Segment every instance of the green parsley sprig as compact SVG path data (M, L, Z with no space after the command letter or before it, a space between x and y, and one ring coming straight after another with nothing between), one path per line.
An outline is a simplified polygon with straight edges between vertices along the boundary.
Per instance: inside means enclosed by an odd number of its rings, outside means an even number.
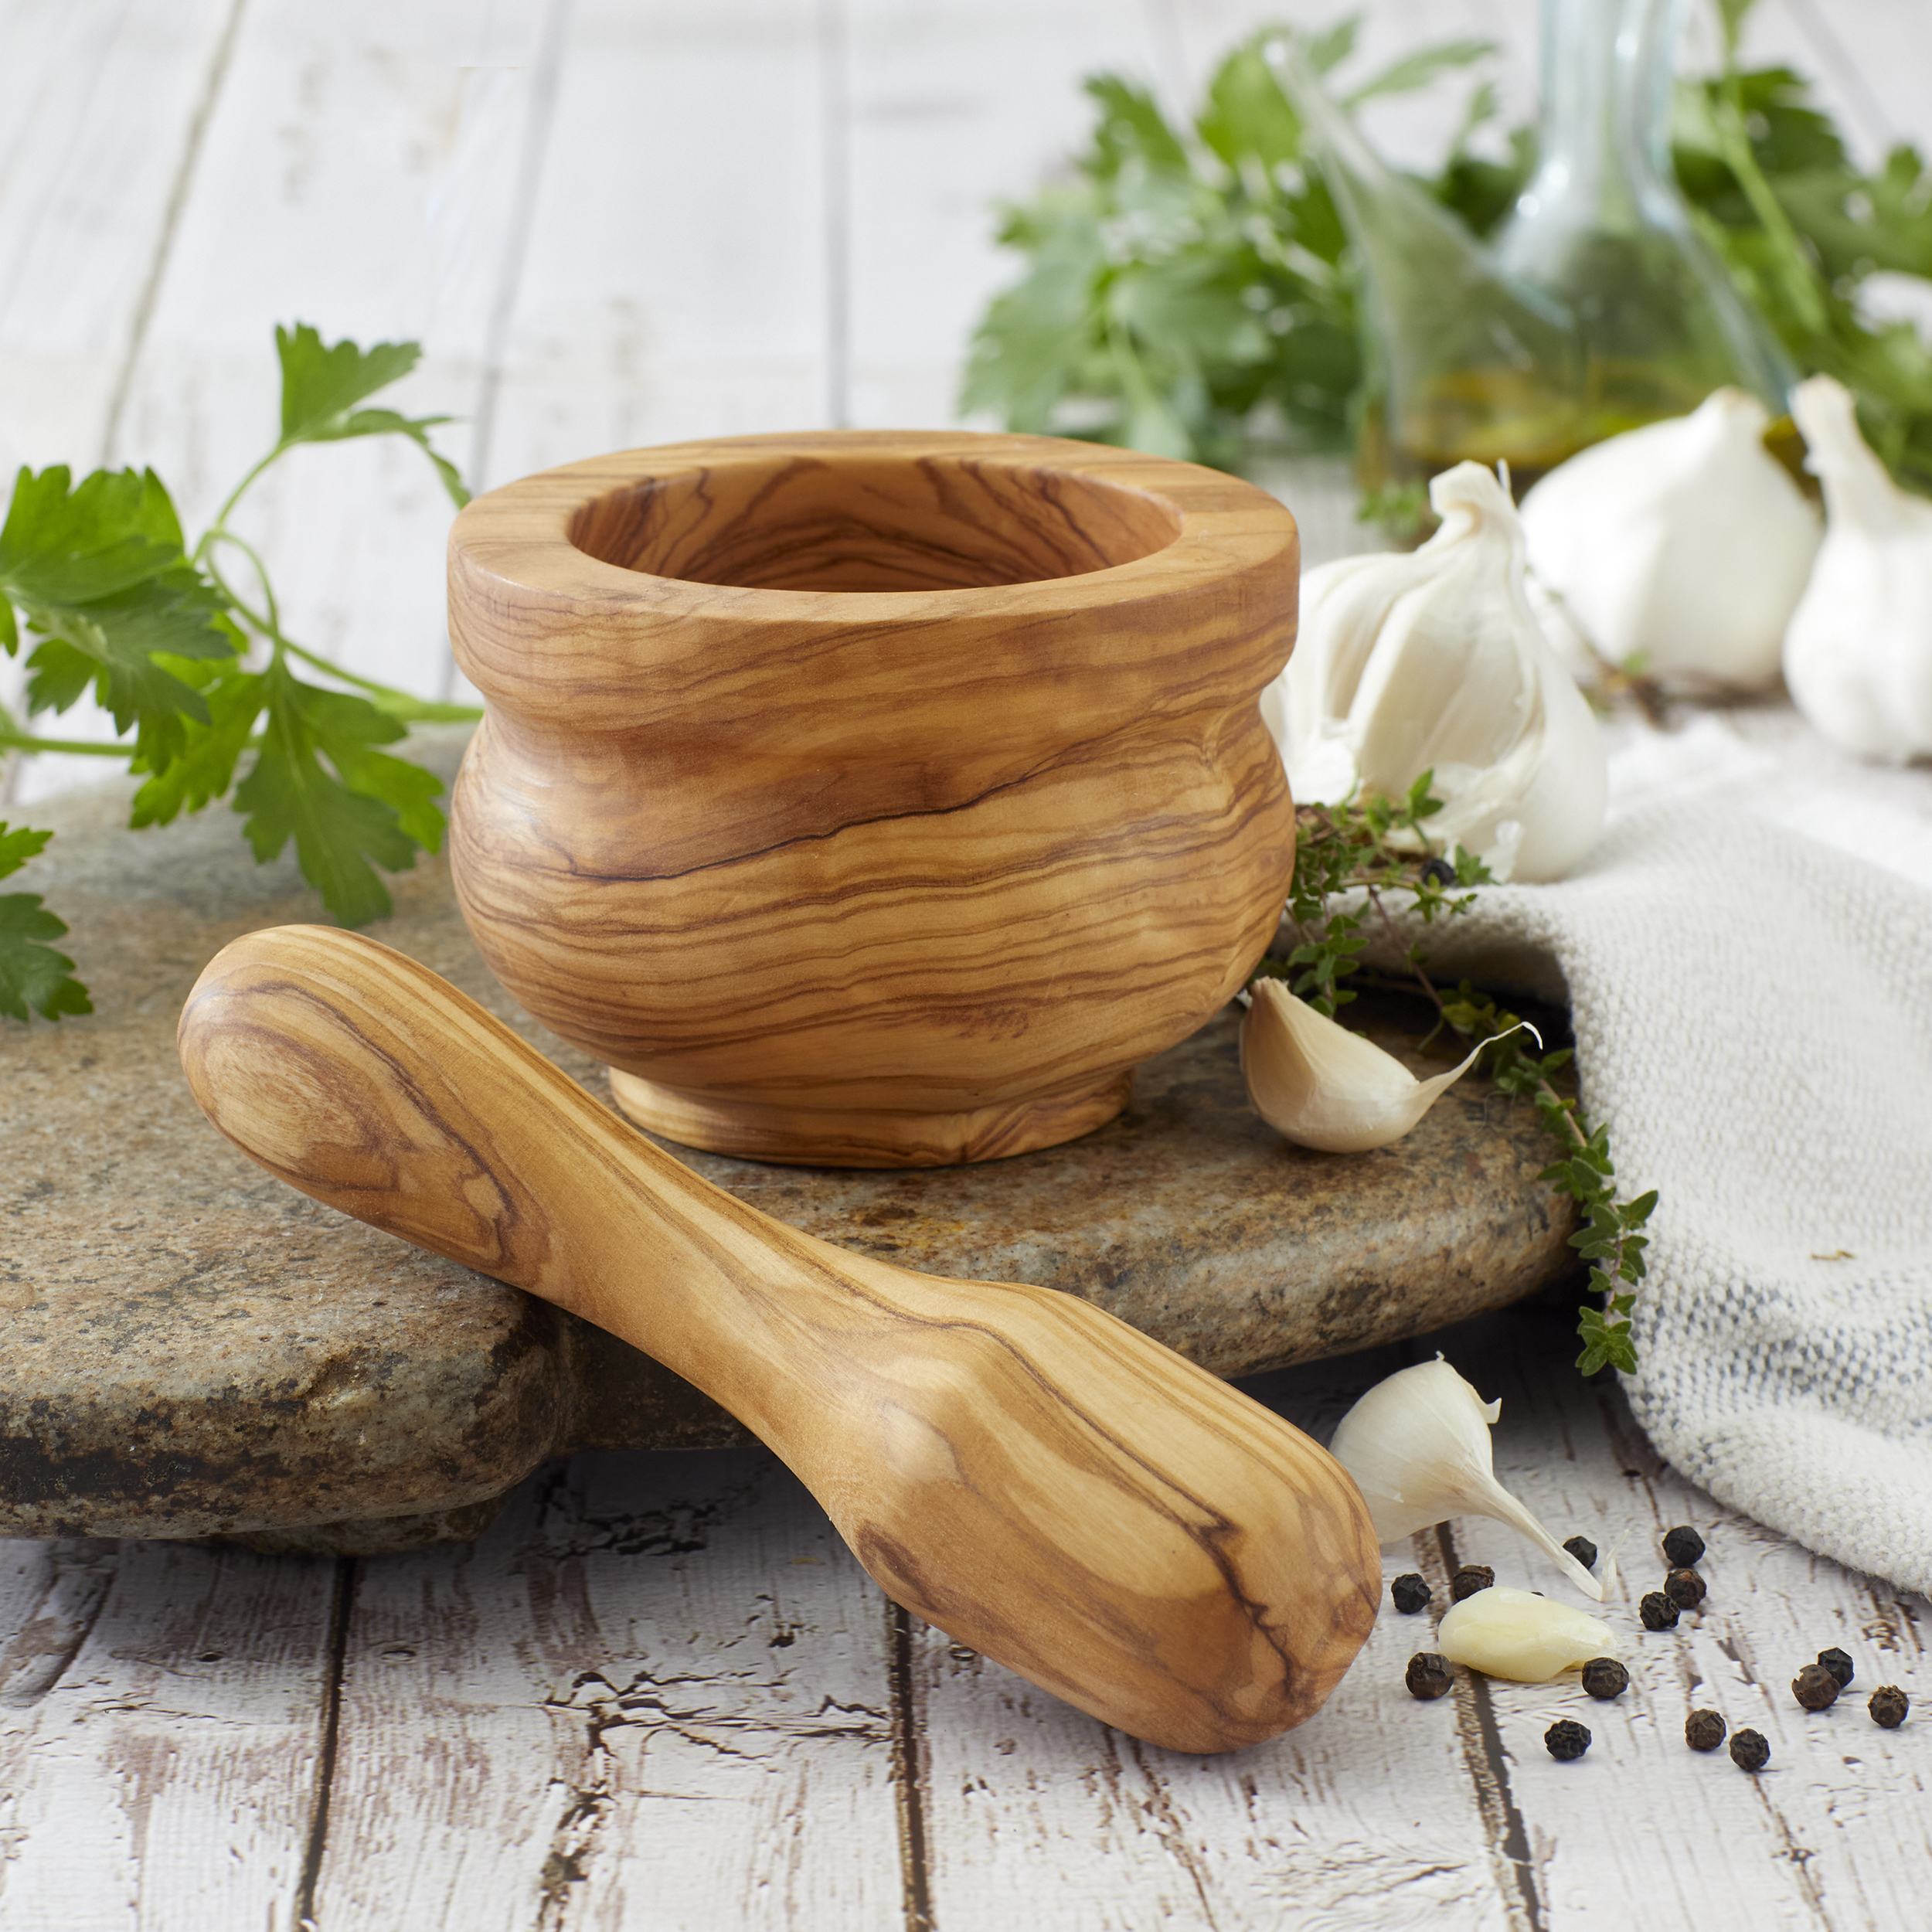
M95 471L76 485L65 465L19 473L0 536L0 648L27 651L27 713L63 713L90 689L121 734L111 743L44 736L0 709L0 751L74 753L119 759L145 777L131 808L134 827L168 822L228 794L258 862L275 859L293 839L302 872L338 921L356 926L389 913L392 902L374 867L400 871L442 841L441 780L413 763L376 749L403 738L410 722L474 720L474 708L426 702L338 666L287 634L264 560L230 522L250 487L290 450L308 444L399 434L423 448L455 505L468 499L456 469L430 445L429 432L448 420L364 405L410 371L421 354L416 343L325 344L313 327L276 329L282 383L279 437L230 493L191 550L167 490L154 471ZM90 1011L69 961L44 944L67 930L35 894L0 898L0 1011L21 1019ZM0 877L39 852L51 834L0 828ZM326 685L305 679L298 665L323 674Z
M1260 968L1330 1018L1357 995L1344 982L1360 970L1366 917L1379 918L1393 942L1400 940L1389 910L1390 895L1400 893L1426 925L1467 913L1492 876L1480 859L1454 845L1441 850L1430 839L1425 822L1443 808L1430 791L1434 771L1425 771L1400 799L1367 791L1339 804L1298 806L1297 859L1287 909L1297 940L1284 959L1266 959ZM1587 1376L1608 1364L1628 1373L1638 1366L1629 1316L1645 1269L1644 1228L1658 1203L1655 1189L1631 1201L1618 1198L1607 1129L1583 1117L1577 1100L1558 1092L1552 1080L1572 1059L1570 1049L1530 1053L1522 1046L1523 1022L1465 981L1446 998L1426 972L1426 950L1419 940L1402 950L1410 977L1434 1004L1443 1023L1473 1043L1486 1043L1481 1066L1502 1093L1529 1097L1561 1155L1538 1178L1578 1202L1584 1222L1569 1242L1590 1265L1587 1286L1604 1304L1581 1307L1577 1331L1584 1345L1576 1366Z

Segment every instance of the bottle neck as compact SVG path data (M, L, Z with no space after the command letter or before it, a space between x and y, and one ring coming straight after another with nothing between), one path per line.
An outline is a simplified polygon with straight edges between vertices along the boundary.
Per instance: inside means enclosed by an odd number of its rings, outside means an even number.
M1548 220L1560 210L1563 226L1614 232L1655 217L1657 198L1672 202L1669 134L1675 53L1685 23L1688 0L1544 0L1539 167L1519 206L1526 221Z

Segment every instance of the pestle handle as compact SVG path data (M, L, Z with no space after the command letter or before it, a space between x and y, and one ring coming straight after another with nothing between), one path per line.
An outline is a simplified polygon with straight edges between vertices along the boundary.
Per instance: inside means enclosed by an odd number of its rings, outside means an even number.
M279 1179L352 1216L548 1299L621 1335L707 1392L764 1440L810 1487L866 1569L896 1602L1088 1712L1148 1741L1193 1752L1235 1748L1277 1734L1318 1709L1366 1636L1380 1597L1379 1555L1366 1509L1341 1466L1291 1425L1150 1338L1078 1298L1029 1286L944 1281L850 1253L768 1218L686 1169L602 1106L497 1019L422 965L364 937L293 926L250 934L225 947L199 978L179 1024L181 1056L194 1096L219 1131Z

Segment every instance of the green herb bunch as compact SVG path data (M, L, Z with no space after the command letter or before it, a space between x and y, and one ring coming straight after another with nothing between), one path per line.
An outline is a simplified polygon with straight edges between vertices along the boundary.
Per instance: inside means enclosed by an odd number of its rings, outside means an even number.
M1006 208L999 240L1029 258L1026 277L992 303L975 335L961 398L962 411L994 410L1015 430L1077 434L1162 454L1234 465L1268 423L1298 447L1340 449L1352 440L1354 399L1362 380L1355 284L1345 232L1326 185L1304 153L1301 125L1268 67L1264 34L1243 43L1220 64L1191 129L1176 130L1148 90L1111 75L1087 81L1099 120L1070 182L1052 184L1031 202ZM1349 104L1410 88L1489 52L1488 43L1464 40L1400 62L1352 93ZM1351 19L1307 42L1309 59L1325 74L1352 53L1357 25Z
M1366 918L1379 920L1393 944L1400 945L1389 896L1399 893L1426 925L1466 913L1477 901L1476 887L1495 881L1481 860L1455 846L1444 851L1431 842L1425 821L1443 808L1430 791L1434 772L1424 772L1400 799L1369 791L1337 805L1298 806L1297 859L1287 909L1297 940L1284 958L1265 960L1261 968L1329 1017L1357 995L1345 982L1360 971ZM1590 1375L1607 1364L1628 1372L1637 1366L1629 1314L1645 1268L1644 1227L1658 1202L1655 1189L1631 1201L1618 1198L1607 1128L1586 1121L1576 1100L1556 1090L1553 1077L1572 1060L1570 1049L1530 1053L1522 1046L1523 1022L1465 981L1447 998L1429 978L1421 942L1400 949L1410 979L1433 1001L1443 1024L1473 1043L1487 1043L1480 1065L1502 1093L1530 1097L1561 1155L1538 1177L1578 1202L1584 1222L1569 1241L1590 1264L1587 1288L1604 1301L1580 1309L1578 1369Z
M302 873L342 923L356 926L389 913L392 902L374 867L400 871L442 841L441 780L413 762L376 749L402 738L410 722L474 719L473 708L427 702L343 669L287 636L264 561L229 523L250 487L289 450L305 444L396 434L421 446L457 507L468 498L454 468L431 447L428 433L447 417L411 418L366 402L411 370L421 352L415 343L325 344L315 328L276 329L282 380L280 434L189 549L168 491L152 471L95 471L76 486L66 466L19 473L0 536L0 643L11 655L26 649L28 713L63 713L90 689L121 734L113 743L44 737L0 709L0 751L77 753L121 760L146 780L133 798L132 825L162 825L230 793L257 862L274 859L293 838ZM0 1011L22 1021L92 1010L70 960L51 946L67 929L36 894L0 896ZM46 845L50 833L0 825L0 878L10 874ZM331 681L320 685L298 674L299 664Z
M999 240L1027 259L1025 274L988 308L976 335L961 406L996 412L1012 429L1078 435L1230 468L1271 448L1343 450L1357 433L1364 377L1356 267L1333 203L1304 147L1301 124L1269 68L1267 48L1296 30L1274 27L1239 45L1218 67L1190 127L1173 125L1149 93L1115 77L1089 80L1099 119L1070 179L1004 210ZM1932 491L1932 352L1910 323L1864 320L1860 290L1879 270L1932 278L1932 172L1913 148L1896 147L1876 173L1861 172L1802 78L1785 66L1740 70L1736 36L1752 0L1717 0L1727 57L1719 75L1679 83L1672 134L1676 175L1699 226L1804 373L1830 372L1855 392L1865 433L1903 484ZM1471 148L1497 114L1494 85L1478 79L1447 155L1421 184L1481 237L1507 214L1535 166L1534 129L1509 130L1495 160ZM1418 51L1344 97L1345 107L1423 84L1494 53L1489 43L1461 39ZM1332 73L1353 49L1355 22L1300 43L1318 72ZM1380 506L1412 522L1414 503Z

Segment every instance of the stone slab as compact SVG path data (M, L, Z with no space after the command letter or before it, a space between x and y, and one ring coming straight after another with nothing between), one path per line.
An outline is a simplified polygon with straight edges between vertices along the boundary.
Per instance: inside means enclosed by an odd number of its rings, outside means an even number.
M0 1023L0 1536L244 1536L278 1548L367 1551L476 1533L497 1499L539 1461L577 1447L716 1447L744 1439L739 1426L695 1389L628 1345L528 1296L366 1227L283 1187L230 1148L202 1118L178 1070L172 1038L179 1006L206 961L242 931L321 916L290 860L257 868L226 810L140 834L125 830L124 785L33 809L59 835L22 883L60 912L97 1012L56 1025ZM1237 1067L1233 1011L1141 1070L1130 1111L1077 1143L980 1167L879 1173L772 1167L671 1148L694 1168L765 1211L845 1246L941 1274L1032 1281L1087 1297L1223 1376L1235 1377L1418 1334L1520 1298L1571 1271L1570 1206L1534 1178L1548 1158L1532 1108L1477 1086L1452 1091L1397 1148L1359 1157L1326 1157L1287 1147L1249 1110ZM370 930L480 998L609 1104L602 1070L522 1014L489 977L467 937L440 860L395 880L396 915ZM1373 1033L1412 1058L1427 1009L1362 1002ZM461 739L426 733L417 753L450 772Z

